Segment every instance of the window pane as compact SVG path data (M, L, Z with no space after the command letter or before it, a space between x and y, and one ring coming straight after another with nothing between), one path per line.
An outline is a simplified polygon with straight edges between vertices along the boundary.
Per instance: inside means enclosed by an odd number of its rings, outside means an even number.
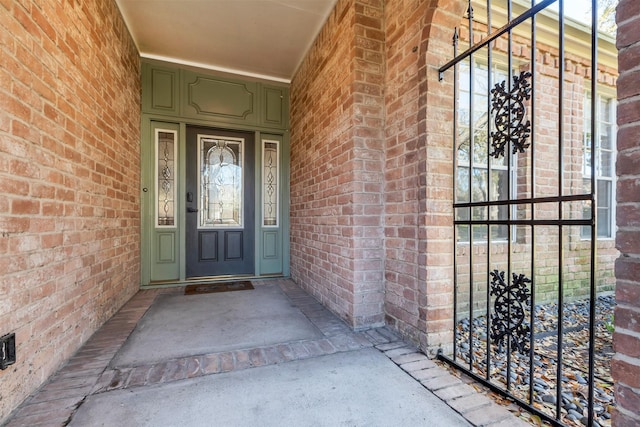
M508 170L492 170L492 193L491 198L493 201L498 200L509 200L508 177ZM507 221L509 217L509 205L494 206L491 211L491 220ZM491 228L492 239L499 240L506 240L508 237L508 227L505 225L498 225Z
M609 151L605 151L601 150L600 155L600 171L599 176L609 177L613 176L612 175L612 167L613 153Z
M591 176L591 151L590 149L591 145L590 139L590 135L587 136L588 140L586 138L585 141L585 147L583 157L584 155L583 161L584 159L583 166L583 175L589 177Z
M176 180L175 165L176 132L172 131L162 131L158 130L156 133L156 209L157 217L156 226L175 226L175 178Z
M484 116L485 123L481 125L485 127L481 129L476 129L474 132L474 144L473 146L474 150L473 154L474 158L474 163L487 164L488 154L488 135L486 129L486 115Z
M459 87L461 91L468 92L470 87L469 80L469 60L467 59L459 64Z
M473 220L482 221L486 221L488 218L488 207L484 206L477 206L472 208L472 210Z
M500 156L500 157L496 159L493 155L490 159L491 161L491 166L494 167L499 167L506 168L507 166L507 157L505 156ZM516 159L516 157L512 157L512 161ZM494 149L490 148L491 152L492 151ZM513 164L512 167L514 166Z
M474 168L472 170L473 175L472 178L472 198L471 202L477 202L488 201L488 187L487 183L488 177L488 172L486 169Z
M591 219L591 203L587 201L582 201L582 219ZM583 178L582 191L583 194L591 194L591 178ZM581 238L586 239L590 239L591 235L591 226L581 226Z
M469 165L469 159L470 161L469 153L468 130L468 128L460 128L460 133L458 141L459 141L458 152L458 160L459 164L464 165ZM466 132L466 135L463 133Z
M507 240L508 236L508 226L503 224L501 225L495 225L491 227L491 237L493 241Z
M200 186L201 190L200 197L200 228L220 226L242 226L242 140L201 138L199 139L200 149Z
M474 241L487 241L488 239L488 226L482 225L474 225L473 228L473 233Z
M598 195L598 199L597 204L598 208L607 208L610 206L611 192L611 182L606 180L598 180L597 187Z
M597 205L597 233L599 237L611 237L611 181L598 180L597 187L597 198L598 196Z
M493 169L492 172L492 189L491 200L509 200L508 178L508 174L507 170L497 170Z
M456 227L457 237L457 241L462 242L469 242L469 226L467 225L459 225Z
M486 66L473 63L473 78L469 70L470 66L469 61L459 66L459 85L457 111L457 151L456 202L483 202L509 199L507 161L504 156L496 159L488 154L493 150L490 146L490 135L493 125L491 119L489 100L491 88L507 79L508 73L494 68L490 72ZM456 230L459 241L468 241L472 232L474 241L487 241L490 237L502 240L507 237L508 226L473 225L475 226L458 226ZM510 206L506 206L480 207L456 212L456 219L463 220L461 216L470 216L474 221L507 220Z
M611 237L610 224L610 216L608 210L604 210L598 209L597 229L597 233L598 237L607 238Z
M458 167L457 174L457 187L456 202L469 202L469 167Z
M612 126L607 124L602 124L601 127L600 144L600 148L608 150L612 149Z
M611 120L611 114L609 106L610 106L610 102L609 100L604 98L600 98L599 106L600 120L601 121L606 122L610 122Z
M469 225L457 225L456 227L457 241L469 241ZM470 208L455 208L455 216L456 220L461 221L468 221L470 217Z
M278 208L279 190L278 181L279 173L278 169L279 165L278 158L278 141L263 141L263 189L263 226L278 226Z

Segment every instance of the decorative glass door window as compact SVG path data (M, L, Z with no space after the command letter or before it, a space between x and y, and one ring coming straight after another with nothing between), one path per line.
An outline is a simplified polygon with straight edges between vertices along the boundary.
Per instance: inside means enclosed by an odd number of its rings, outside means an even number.
M279 173L279 141L263 140L263 172L262 177L263 189L262 193L263 207L263 227L278 227L279 191L278 181Z
M199 228L232 227L243 227L243 187L242 176L244 139L221 137L206 135L198 135L199 201Z
M155 134L155 171L156 183L155 187L156 209L156 227L172 227L176 226L175 217L176 175L176 165L175 161L177 157L177 132L173 130L168 130L156 129Z

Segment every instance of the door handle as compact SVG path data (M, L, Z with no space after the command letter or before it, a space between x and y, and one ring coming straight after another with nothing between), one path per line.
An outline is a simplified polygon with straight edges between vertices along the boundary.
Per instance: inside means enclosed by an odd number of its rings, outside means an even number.
M198 209L197 208L187 207L187 212L189 213L193 213L198 212Z

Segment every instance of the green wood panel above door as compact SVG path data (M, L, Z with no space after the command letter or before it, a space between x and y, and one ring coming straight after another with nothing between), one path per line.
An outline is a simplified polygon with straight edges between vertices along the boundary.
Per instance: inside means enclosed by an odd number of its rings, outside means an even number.
M186 116L197 117L205 116L223 122L255 123L257 104L257 84L252 82L235 82L189 72L184 72L184 85L183 110Z
M266 126L286 129L288 120L288 93L287 88L282 87L262 86L262 107L260 119L263 126Z
M163 67L150 65L145 63L142 68L143 98L143 111L154 112L169 115L179 115L179 96L180 74L179 70Z
M288 128L289 100L289 86L246 80L237 80L182 68L174 68L169 64L143 61L142 84L143 89L142 98L143 113L159 114L163 116L169 116L173 120L180 118L197 120L199 122L207 122L217 126L236 125L284 130Z
M199 119L214 120L221 123L241 123L247 125L257 125L258 95L258 85L254 82L233 81L216 77L185 71L183 75L182 96L182 111L185 116Z

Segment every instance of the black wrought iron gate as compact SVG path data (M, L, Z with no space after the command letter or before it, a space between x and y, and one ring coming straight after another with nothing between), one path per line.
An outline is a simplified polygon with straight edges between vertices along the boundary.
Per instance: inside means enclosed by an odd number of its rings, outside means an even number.
M598 194L612 191L598 179L609 160L601 155L602 141L595 137L601 131L597 118L598 34L592 29L587 42L590 46L590 69L583 70L584 83L578 96L566 75L564 1L558 0L531 1L530 9L519 2L489 0L485 3L471 2L460 29L455 30L453 60L440 68L441 79L454 79L454 199L456 252L455 259L454 333L451 355L444 352L439 357L555 425L607 423L602 407L609 398L601 395L595 354L596 302L596 241L601 234L599 227L612 212L598 208ZM586 301L580 316L567 303L580 297ZM597 28L597 2L593 0L591 29ZM537 41L544 25L544 42ZM470 47L459 54L463 42Z

